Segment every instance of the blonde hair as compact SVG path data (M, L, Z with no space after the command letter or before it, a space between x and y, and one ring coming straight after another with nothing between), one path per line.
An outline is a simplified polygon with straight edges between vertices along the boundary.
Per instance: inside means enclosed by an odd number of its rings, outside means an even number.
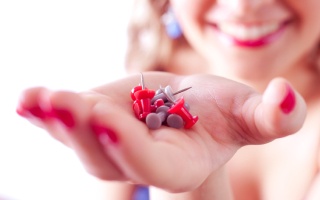
M163 26L161 20L161 16L165 13L168 6L168 0L135 0L133 7L133 11L128 25L128 43L126 55L126 68L129 72L140 71L161 70L168 60L170 56L172 47L172 41L166 34Z

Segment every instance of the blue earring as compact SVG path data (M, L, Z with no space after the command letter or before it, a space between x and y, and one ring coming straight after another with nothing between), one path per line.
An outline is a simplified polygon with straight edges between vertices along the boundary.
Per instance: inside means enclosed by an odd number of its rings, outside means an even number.
M177 21L171 8L169 8L166 13L162 16L162 21L165 27L167 35L172 39L176 39L182 36L182 31L178 22Z

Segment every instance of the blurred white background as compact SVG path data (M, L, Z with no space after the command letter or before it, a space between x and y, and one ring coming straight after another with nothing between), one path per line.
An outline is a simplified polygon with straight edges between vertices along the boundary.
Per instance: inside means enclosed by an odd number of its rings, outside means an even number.
M96 179L87 174L73 152L54 140L42 130L33 126L17 115L15 111L19 96L24 89L34 86L44 86L53 89L65 89L77 91L85 90L113 80L124 74L123 58L126 41L126 25L131 6L131 0L108 1L102 0L57 0L53 1L33 0L1 0L0 5L0 89L1 94L0 105L0 194L16 200L89 200L100 199Z

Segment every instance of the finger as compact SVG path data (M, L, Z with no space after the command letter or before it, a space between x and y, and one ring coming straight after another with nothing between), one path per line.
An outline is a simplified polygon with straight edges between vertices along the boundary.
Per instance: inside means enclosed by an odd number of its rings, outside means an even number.
M56 125L55 123L50 116L48 112L48 111L43 108L43 102L52 91L42 87L34 87L36 88L31 88L24 91L21 96L20 99L19 103L17 107L17 112L20 116L24 117L30 121L33 124L49 132L49 133L58 132L54 129L56 129ZM55 133L57 134L50 134L57 140L68 146L67 142L64 139L61 134Z
M46 91L46 89L42 87L34 87L36 88L31 88L24 91L23 91L21 95L17 106L16 111L19 115L28 119L32 119L31 118L40 120L40 121L45 119L46 118L46 114L44 113L40 107L39 103L40 95L42 92Z
M91 104L86 101L79 95L75 93L66 91L58 91L60 92L55 92L48 96L48 98L43 105L44 110L50 110L51 116L57 120L60 124L59 132L52 132L51 134L55 137L56 134L63 134L65 139L69 145L75 152L84 165L86 170L91 174L99 178L106 180L125 180L121 173L104 152L96 137L92 133L91 129L89 126L89 121L91 113Z
M244 106L244 113L245 119L248 124L257 129L257 131L250 131L254 134L248 136L249 143L264 143L268 142L277 138L283 137L296 132L301 128L305 119L306 115L306 105L303 99L293 88L285 79L277 78L272 80L263 94L261 101L258 96L251 99L246 102L246 106ZM254 102L259 102L258 105Z

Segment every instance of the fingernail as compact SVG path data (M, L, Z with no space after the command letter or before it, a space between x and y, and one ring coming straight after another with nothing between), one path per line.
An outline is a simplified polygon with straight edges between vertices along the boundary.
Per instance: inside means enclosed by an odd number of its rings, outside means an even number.
M109 141L111 141L111 143L117 144L119 141L117 136L115 132L111 130L100 125L98 125L94 124L93 126L92 124L92 131L96 134L99 139L104 136L106 136Z
M73 128L75 125L75 121L73 116L70 111L62 109L59 109L53 108L51 113L50 115L55 118L61 121L65 126L69 128Z
M288 114L294 109L296 101L294 92L292 88L288 85L287 86L287 94L286 96L280 105L280 107L283 112L283 113Z
M46 118L46 114L43 111L39 106L32 107L30 108L26 108L25 106L21 105L20 104L16 110L17 114L18 114L23 117L29 117L31 115L40 119L44 119Z
M28 117L29 115L29 111L22 106L20 104L16 109L16 113L19 115L23 117Z

